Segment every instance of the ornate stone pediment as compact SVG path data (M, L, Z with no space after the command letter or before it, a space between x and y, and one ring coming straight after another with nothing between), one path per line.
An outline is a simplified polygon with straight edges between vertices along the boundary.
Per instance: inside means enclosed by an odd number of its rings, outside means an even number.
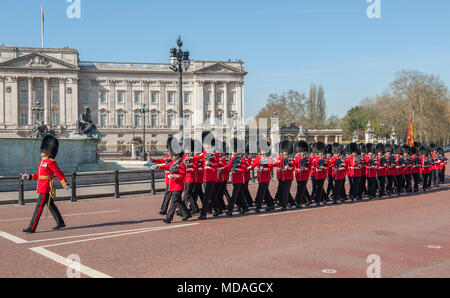
M211 65L195 71L195 73L228 73L239 74L243 73L242 71L236 68L226 65L222 63L217 63L212 65Z
M55 69L62 70L60 69L73 70L78 70L78 67L66 62L43 54L37 53L33 53L28 55L23 56L10 60L0 63L0 68L13 68L36 69Z

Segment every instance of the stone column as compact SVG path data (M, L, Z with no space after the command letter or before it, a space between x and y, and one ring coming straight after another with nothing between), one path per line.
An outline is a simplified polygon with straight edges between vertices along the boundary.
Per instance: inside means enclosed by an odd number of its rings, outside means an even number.
M49 78L44 78L44 125L45 123L48 127L50 124L50 110L51 108L48 93L48 88Z
M150 83L147 81L143 83L144 85L144 93L143 104L145 104L147 108L150 108L150 93L149 89L150 87ZM146 123L144 124L148 125L150 124L151 116L151 112L146 119Z
M10 123L13 125L17 125L18 127L19 121L19 107L18 88L19 86L18 81L18 77L10 77L10 81L12 82L10 88L11 88L10 95L10 106L9 111L10 119L9 117ZM6 108L5 112L8 113L8 109ZM8 117L6 117L6 120L8 120Z
M72 81L72 105L71 110L72 108L72 120L70 124L71 124L74 128L79 117L79 107L78 88L78 83L79 79L77 78L73 78Z
M339 141L339 139L337 135L335 135L335 141L333 142L338 143Z
M211 84L211 121L212 126L214 126L216 121L216 90L215 81L212 81Z
M33 114L32 110L33 106L33 87L32 89L33 83L33 79L32 77L28 77L28 87L27 91L28 99L28 126L32 126L33 124Z
M324 139L324 143L327 144L328 144L328 137L330 136L326 135Z
M132 89L132 81L127 81L127 89L125 101L125 108L127 113L126 113L125 117L126 119L125 124L126 126L130 126L134 125L133 112L132 113L133 108L132 107L134 103L134 99Z
M61 78L58 80L59 84L59 96L60 116L60 124L61 126L65 126L67 125L66 116L66 108L67 110L66 103L66 94L65 90L66 90L65 86L65 82L66 82L64 78Z
M160 84L159 105L161 113L160 121L160 125L167 126L167 119L166 114L167 116L166 105L166 91L165 82L161 81L158 83Z
M109 117L109 121L108 125L111 126L116 126L116 117L115 119L116 114L116 110L115 105L116 101L115 92L115 86L116 82L114 80L110 80L109 83L108 102L109 111L110 111Z
M229 118L228 105L228 82L225 81L224 84L224 93L223 91L224 96L223 101L224 107L223 124L224 122L226 126L228 124L227 119Z
M242 97L242 90L241 86L242 86L241 82L237 82L236 85L236 109L238 121L241 121L238 119L242 119L242 112L241 108L242 104L241 105Z
M6 101L4 84L5 80L5 77L0 77L0 124L3 128L5 124L5 107Z
M200 131L201 134L201 130L204 120L204 98L203 85L203 81L196 81L198 80L194 81L194 91L193 114L194 128L196 132Z

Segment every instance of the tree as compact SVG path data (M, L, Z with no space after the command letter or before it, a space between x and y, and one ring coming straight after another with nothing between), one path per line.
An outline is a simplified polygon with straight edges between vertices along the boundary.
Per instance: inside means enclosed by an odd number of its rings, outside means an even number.
M256 120L263 118L268 119L268 125L271 126L270 120L272 117L279 118L279 123L280 127L288 126L293 123L299 127L305 120L305 104L306 96L294 90L290 90L286 93L282 93L281 95L275 94L270 94L267 104L256 116Z
M317 128L321 128L325 125L326 119L326 102L322 85L319 85L319 88L317 94L317 106L316 110L317 116Z
M308 99L306 103L306 111L307 113L305 127L311 129L319 129L324 127L326 120L326 102L324 94L324 89L320 84L318 88L315 84L311 84Z

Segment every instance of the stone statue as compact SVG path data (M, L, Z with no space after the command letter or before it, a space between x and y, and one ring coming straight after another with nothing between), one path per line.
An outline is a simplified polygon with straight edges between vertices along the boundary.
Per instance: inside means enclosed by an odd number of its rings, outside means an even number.
M91 111L89 107L86 107L84 112L80 115L80 119L77 121L76 126L76 134L83 135L87 137L92 137L96 138L101 139L101 134L97 129L96 125L93 123L91 115Z
M32 134L34 138L44 138L47 134L55 136L55 132L53 130L49 130L47 126L42 122L40 121L36 121L36 122L33 129L32 130Z

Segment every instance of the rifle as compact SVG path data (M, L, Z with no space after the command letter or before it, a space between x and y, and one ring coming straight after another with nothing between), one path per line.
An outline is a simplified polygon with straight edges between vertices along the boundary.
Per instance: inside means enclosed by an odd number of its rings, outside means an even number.
M178 171L179 171L179 168L182 161L181 157L178 161L171 166L169 172L170 170L170 174L168 176L169 179L173 179L173 174Z
M243 158L242 155L243 154L240 154L236 155L232 161L232 165L233 165L231 170L234 171L238 168L240 168L242 163L241 159Z

